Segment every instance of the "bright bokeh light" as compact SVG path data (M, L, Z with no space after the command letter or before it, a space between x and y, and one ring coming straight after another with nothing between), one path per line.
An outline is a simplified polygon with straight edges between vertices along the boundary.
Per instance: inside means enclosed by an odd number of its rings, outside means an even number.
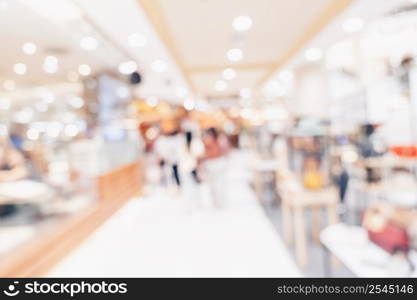
M26 73L27 69L27 68L26 64L22 63L16 63L13 67L14 72L19 75L24 75Z
M79 73L84 76L87 76L91 74L91 67L89 65L85 64L81 64L80 66L79 64L78 71Z
M239 31L248 31L252 26L252 19L248 16L237 16L233 21L232 25L234 30Z
M25 54L30 55L36 54L37 48L36 44L29 42L27 42L22 45L22 50Z
M119 64L118 69L121 74L125 74L126 75L130 74L136 71L137 69L137 65L135 61L127 61Z
M185 100L184 103L184 108L189 111L194 109L195 108L195 104L193 99L189 98Z
M232 80L236 77L236 73L237 74L235 70L231 68L227 68L225 69L224 69L222 73L222 77L226 80Z
M58 70L58 59L54 56L47 56L44 60L43 66L43 70L47 73L48 73L52 74L57 72Z
M322 49L314 47L306 50L304 54L305 55L305 59L309 61L317 61L321 59L323 55Z
M243 57L243 51L241 49L237 48L233 48L227 51L227 57L230 61L235 62L240 61Z

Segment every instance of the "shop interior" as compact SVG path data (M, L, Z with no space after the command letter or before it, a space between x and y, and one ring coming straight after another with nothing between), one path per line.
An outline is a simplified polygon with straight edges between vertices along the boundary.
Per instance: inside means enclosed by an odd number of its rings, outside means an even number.
M2 46L0 67L0 277L372 277L417 277L417 0L290 0L0 0L0 14Z

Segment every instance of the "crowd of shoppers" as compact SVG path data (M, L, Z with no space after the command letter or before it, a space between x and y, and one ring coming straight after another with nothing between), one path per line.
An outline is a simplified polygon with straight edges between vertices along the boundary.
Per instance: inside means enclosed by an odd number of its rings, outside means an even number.
M168 119L160 121L158 125L159 133L154 140L150 151L156 156L160 169L160 184L170 190L174 190L174 193L180 193L191 207L199 205L198 189L201 184L205 184L209 189L211 202L213 207L218 208L224 207L225 195L225 163L230 150L238 147L238 135L228 135L219 128L213 127L202 128L198 122L186 116L180 119Z

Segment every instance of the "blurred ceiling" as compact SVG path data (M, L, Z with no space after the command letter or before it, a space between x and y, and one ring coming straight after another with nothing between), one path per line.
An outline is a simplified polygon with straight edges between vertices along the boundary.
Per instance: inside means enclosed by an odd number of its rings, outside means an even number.
M109 68L120 59L120 55L108 45L103 45L93 52L84 51L79 45L79 40L86 35L94 35L92 28L82 20L81 15L73 14L63 14L62 10L67 8L65 1L57 0L53 3L46 1L50 4L49 11L54 17L53 19L34 10L32 4L40 1L8 1L7 11L0 11L1 18L0 34L2 41L2 47L0 65L0 79L5 80L14 80L19 88L29 86L67 81L67 73L72 70L76 71L80 64L89 64L94 72ZM54 56L58 61L58 72L48 73L43 71L43 64L46 56ZM22 50L22 45L28 42L36 44L38 50L32 55L26 55ZM24 63L27 67L25 75L19 75L14 72L13 68L16 63Z
M237 95L242 88L259 88L283 65L309 42L331 21L350 4L353 0L315 0L311 1L299 0L227 0L138 0L157 32L179 67L185 79L196 94L206 97L233 96ZM253 24L250 30L243 32L235 31L232 26L233 19L241 15L248 16L252 19ZM227 89L214 89L215 83L222 78L222 71L226 68L233 68L238 72L235 79L227 81ZM229 62L226 53L230 48L240 48L243 52L243 58L237 62Z
M179 89L186 90L188 85L183 79L178 69L135 0L0 0L0 36L3 41L0 64L0 94L10 90L5 87L5 82L13 81L15 85L14 89L21 89L67 82L71 82L69 74L77 74L78 68L81 64L87 64L91 69L91 74L97 74L103 72L117 72L119 64L128 61L135 61L143 78L143 83L139 86L137 95L144 98L154 96L174 102L180 99L174 92ZM57 67L54 72L49 73L44 71L44 63L47 56L56 57ZM28 42L36 45L36 52L31 55L24 54L22 46ZM85 37L94 40L96 44L94 49L87 50L80 45ZM152 68L152 62L161 60L165 65L164 72L155 72ZM129 42L133 34L144 40L143 45L132 46ZM14 70L14 66L19 63L26 65L26 73L19 75ZM78 79L71 81L77 81L83 77L78 74Z

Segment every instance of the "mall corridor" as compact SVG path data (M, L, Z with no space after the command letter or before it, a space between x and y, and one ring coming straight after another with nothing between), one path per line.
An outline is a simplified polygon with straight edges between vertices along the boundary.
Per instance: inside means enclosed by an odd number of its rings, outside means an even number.
M182 197L169 195L165 189L157 186L150 191L149 195L131 200L76 250L50 272L47 276L56 277L204 277L297 277L301 275L299 271L263 210L247 182L234 180L233 186L224 186L225 191L230 188L235 196L221 209L210 208L209 199L203 199L200 207L190 210ZM240 176L246 172L244 157L241 153L235 153L236 158L230 157L227 168L244 180L245 176ZM201 194L208 196L207 187L203 186Z
M0 211L0 278L72 277L417 277L417 0L0 0ZM8 292L13 292L16 286L8 284Z

